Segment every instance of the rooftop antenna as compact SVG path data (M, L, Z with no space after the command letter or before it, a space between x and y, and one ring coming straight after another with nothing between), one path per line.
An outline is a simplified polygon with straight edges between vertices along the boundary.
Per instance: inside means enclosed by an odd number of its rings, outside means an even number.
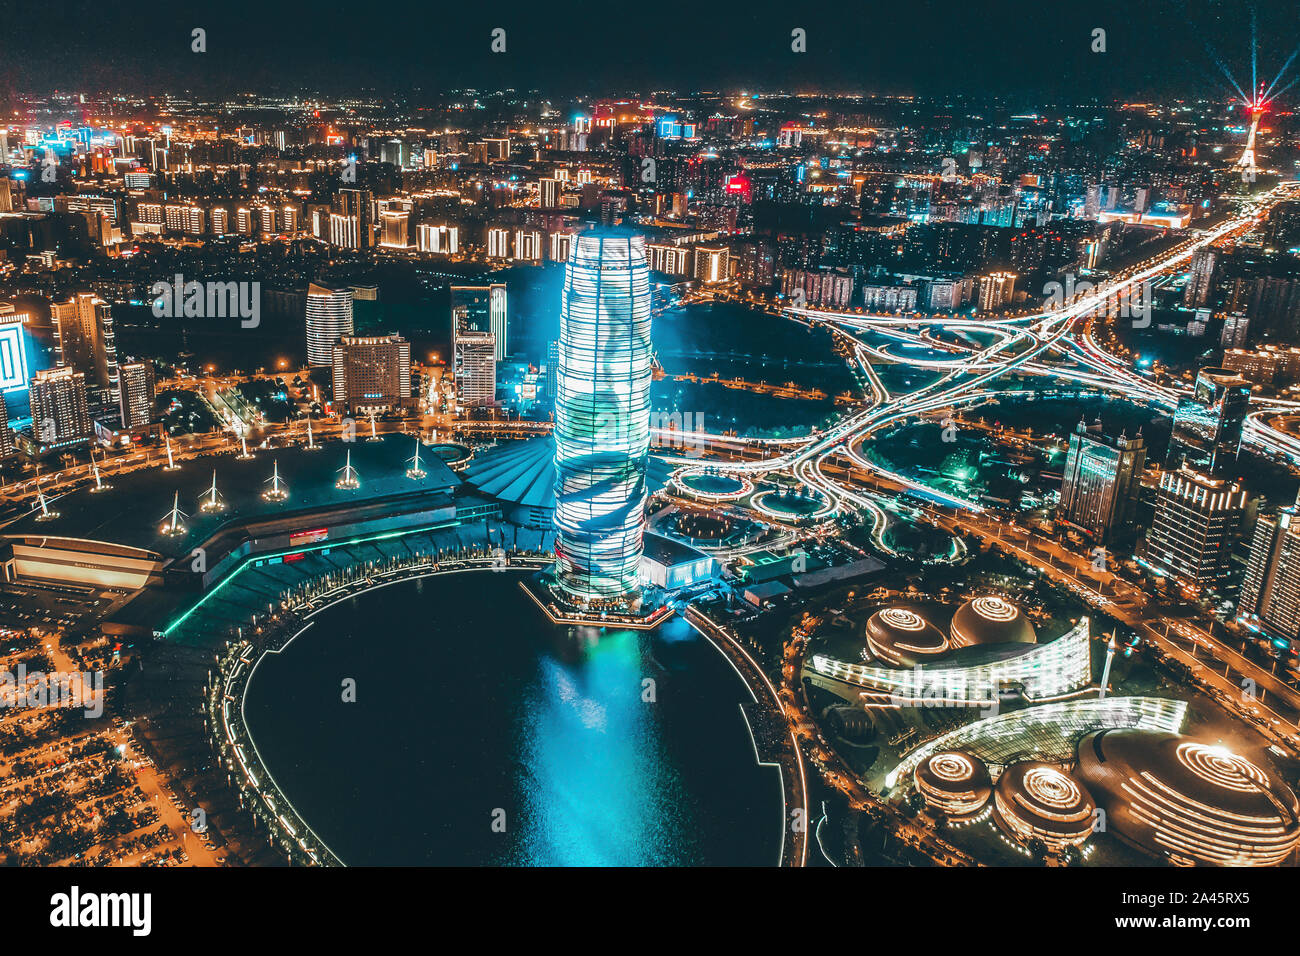
M204 494L204 499L201 505L201 510L208 512L212 512L221 510L223 506L218 497L216 478L216 471L214 468L212 476L212 483L210 487Z
M339 471L343 472L336 483L336 487L342 489L354 489L359 487L359 476L357 471L350 463L350 450L348 450L346 460L345 467Z
M162 533L172 536L183 534L185 529L182 519L188 516L179 510L179 491L175 491L173 507L163 520Z
M412 467L408 468L406 472L407 477L413 480L418 480L424 478L427 474L420 466L419 451L420 445L420 441L417 435L415 442L415 453L413 459L407 460L412 463Z
M288 494L287 485L278 474L278 459L273 464L273 475L268 480L273 486L262 494L266 500L273 501L281 501L287 498Z

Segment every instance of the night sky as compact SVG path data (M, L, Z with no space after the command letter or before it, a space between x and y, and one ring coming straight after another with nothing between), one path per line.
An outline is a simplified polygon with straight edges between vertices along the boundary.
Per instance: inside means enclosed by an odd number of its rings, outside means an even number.
M458 87L541 89L549 94L662 89L818 89L940 94L993 92L1070 100L1132 98L1148 94L1215 95L1228 89L1205 44L1208 40L1237 75L1249 78L1250 6L1218 0L1108 0L1066 3L1055 0L925 0L811 4L760 2L534 0L448 5L438 0L294 3L236 0L197 4L140 0L124 3L0 0L0 81L24 92L74 88L114 88L145 92L186 89L208 92L297 90L410 92ZM1260 78L1271 79L1300 38L1300 5L1288 0L1259 2ZM190 53L190 30L199 25L207 30L208 53ZM490 53L490 31L499 26L507 29L507 53ZM807 30L808 53L791 53L791 29ZM1107 53L1090 51L1094 27L1107 29Z

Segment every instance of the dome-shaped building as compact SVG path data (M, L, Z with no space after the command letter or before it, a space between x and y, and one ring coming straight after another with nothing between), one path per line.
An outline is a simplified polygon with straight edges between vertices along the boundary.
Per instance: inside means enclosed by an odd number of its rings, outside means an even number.
M949 651L952 647L943 632L912 608L896 606L879 609L869 617L866 626L866 642L869 653L877 660L894 667L911 667Z
M1096 804L1086 787L1072 775L1052 764L1038 761L1025 761L1009 765L1003 772L994 790L994 819L1005 832L1023 845L1038 837L1053 851L1084 843L1092 833Z
M1078 771L1107 815L1107 829L1126 843L1174 863L1237 866L1277 865L1285 860L1300 840L1300 810L1295 793L1261 759L1255 760L1220 746L1211 746L1177 734L1115 728L1086 735L1078 745Z
M959 819L972 816L985 807L993 791L990 775L984 762L977 757L962 751L941 751L930 755L917 765L914 778L916 787L931 808L942 811L952 818Z
M1035 630L1022 611L1014 604L1002 597L994 595L983 595L971 599L962 604L953 617L950 628L950 642L954 648L986 644L1019 643L1034 644L1037 640Z

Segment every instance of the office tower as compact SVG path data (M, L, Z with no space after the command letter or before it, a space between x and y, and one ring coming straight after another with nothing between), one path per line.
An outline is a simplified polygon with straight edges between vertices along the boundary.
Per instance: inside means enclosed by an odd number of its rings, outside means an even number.
M75 296L66 303L52 303L51 309L58 366L75 368L85 373L94 384L109 389L113 403L119 402L119 377L113 320L110 305L93 295L84 293Z
M13 200L11 182L7 177L0 180L0 212L13 212Z
M1226 475L1235 467L1250 396L1250 383L1235 373L1225 368L1203 368L1198 374L1193 395L1180 400L1176 409L1165 467L1172 470L1184 463L1213 475Z
M220 207L212 208L210 216L211 230L214 235L221 236L226 234L229 230L229 215L227 209Z
M491 331L495 336L496 359L501 362L508 353L508 299L506 283L493 283L485 285L454 285L450 287L453 335L458 329L456 311L463 308L469 328L480 331Z
M715 247L705 246L697 246L695 250L694 277L707 284L727 281L729 274L729 248L724 246Z
M1157 490L1154 519L1146 535L1145 560L1158 572L1184 581L1198 588L1218 586L1227 575L1230 553L1241 525L1246 505L1246 492L1241 486L1230 480L1216 478L1183 465L1176 471L1164 471Z
M541 208L553 208L558 207L561 188L561 180L550 178L541 178L539 186L539 199Z
M8 411L2 392L0 392L0 460L14 453L15 448L8 422Z
M417 245L418 251L439 254L455 254L459 252L459 229L455 226L420 224L417 230Z
M1098 542L1105 543L1131 524L1146 454L1145 442L1140 434L1130 439L1124 433L1113 439L1102 434L1100 422L1089 428L1082 419L1070 438L1057 514L1062 520L1087 532Z
M86 374L69 367L39 371L31 378L30 391L33 437L42 445L55 447L74 444L89 440L92 434L92 425L87 404Z
M120 368L121 397L120 402L121 425L124 430L147 424L152 420L155 395L155 377L152 362L124 363Z
M310 283L308 291L306 306L306 337L308 362L310 366L322 367L333 366L333 346L342 336L350 336L354 334L353 293L351 289L331 289L315 283Z
M1260 628L1270 635L1292 641L1300 639L1300 508L1292 506L1272 515L1261 515L1256 522L1246 571L1237 608L1239 619L1246 623Z
M555 411L556 575L558 586L577 603L627 601L637 593L645 513L651 374L651 296L644 238L600 230L576 237L566 269L561 305L558 388Z
M367 190L345 188L338 191L334 198L334 209L331 218L331 243L345 248L368 249L372 246L372 228L373 218L371 193Z
M410 404L411 382L410 343L398 334L369 337L343 336L333 347L333 398L336 405L355 412L378 413L405 407Z
M496 401L496 337L492 332L479 330L469 325L465 311L461 307L454 317L457 322L457 328L454 340L454 374L458 406L462 409L491 405Z
M405 249L410 247L410 211L389 209L384 211L381 216L381 238L380 245L391 248Z

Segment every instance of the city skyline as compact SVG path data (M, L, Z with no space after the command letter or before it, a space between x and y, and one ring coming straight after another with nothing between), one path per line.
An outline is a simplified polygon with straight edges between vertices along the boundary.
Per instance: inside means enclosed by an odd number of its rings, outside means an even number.
M0 876L13 875L16 922L152 934L277 935L243 918L249 905L323 906L383 935L416 925L402 909L420 869L523 869L583 885L587 870L677 868L770 896L774 869L824 869L796 905L838 909L860 869L874 869L883 919L912 934L938 911L983 926L1030 908L1048 927L1260 929L1283 918L1284 869L1300 866L1300 60L1300 7L1193 0L1091 7L929 0L891 9L504 4L480 10L235 3L198 12L146 0L128 10L73 2L5 17L0 73ZM207 869L229 911L182 906L193 886L171 867ZM954 894L946 868L976 869Z

